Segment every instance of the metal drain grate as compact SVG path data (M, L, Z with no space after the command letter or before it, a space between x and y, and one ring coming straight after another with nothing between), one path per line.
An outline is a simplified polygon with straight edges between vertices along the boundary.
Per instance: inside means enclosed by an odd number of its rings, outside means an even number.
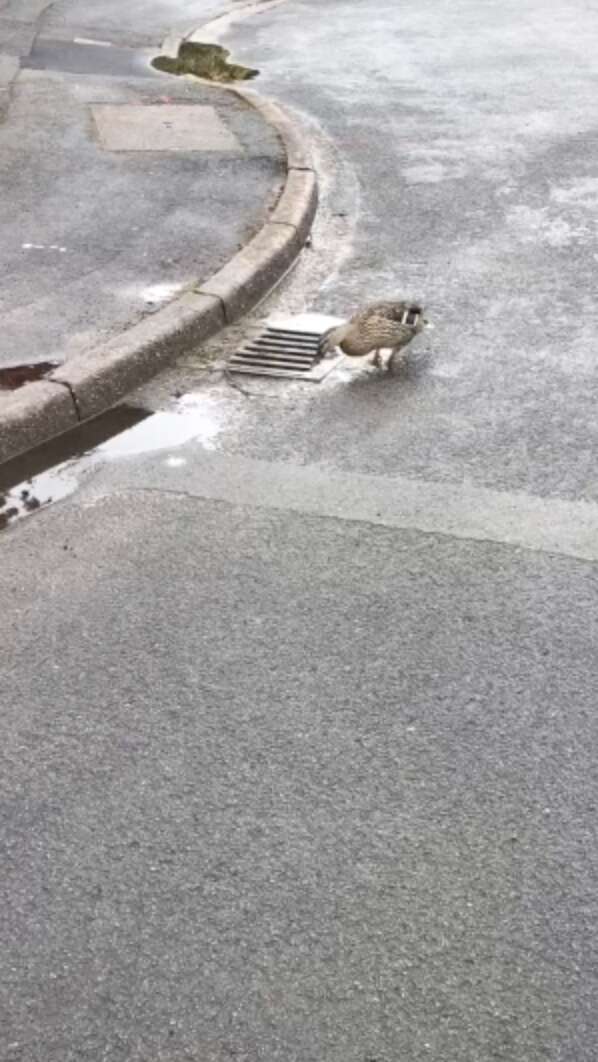
M267 322L266 327L230 358L227 367L229 372L318 381L324 378L338 362L339 358L319 359L318 346L321 336L330 328L339 323L341 319L318 314L304 314L290 318L281 318Z

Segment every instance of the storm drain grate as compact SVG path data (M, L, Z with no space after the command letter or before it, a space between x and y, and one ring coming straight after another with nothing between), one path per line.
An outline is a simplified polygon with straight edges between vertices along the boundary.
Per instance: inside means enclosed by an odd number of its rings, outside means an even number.
M239 351L230 358L227 367L229 372L318 381L324 378L340 358L327 358L323 360L318 356L318 344L323 334L330 328L340 323L340 319L318 314L304 314L295 317L272 320Z

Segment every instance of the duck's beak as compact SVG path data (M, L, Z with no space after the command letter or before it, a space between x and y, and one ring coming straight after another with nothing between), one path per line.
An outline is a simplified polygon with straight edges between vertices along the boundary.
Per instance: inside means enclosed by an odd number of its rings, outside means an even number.
M424 330L434 330L435 326L433 323L425 319L424 320Z

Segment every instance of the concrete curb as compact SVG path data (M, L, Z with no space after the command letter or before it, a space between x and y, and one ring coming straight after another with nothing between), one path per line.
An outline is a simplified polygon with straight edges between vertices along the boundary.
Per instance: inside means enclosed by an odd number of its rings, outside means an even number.
M231 86L227 89L253 106L278 133L287 159L286 182L276 207L258 234L217 273L152 315L91 352L68 359L43 381L26 385L0 403L0 464L108 409L133 389L148 380L189 347L202 342L258 304L288 272L305 244L315 215L318 199L317 181L308 146L300 130L278 105L245 89Z

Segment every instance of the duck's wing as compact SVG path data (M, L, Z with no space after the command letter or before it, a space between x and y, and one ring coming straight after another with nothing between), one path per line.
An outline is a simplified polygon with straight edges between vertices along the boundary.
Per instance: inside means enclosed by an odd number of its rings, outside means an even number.
M360 356L365 355L374 350L386 348L397 348L405 345L413 338L414 332L413 328L391 319L388 315L380 314L372 314L350 327L342 344L343 352L353 356Z
M370 304L355 315L352 321L359 324L374 318L381 318L391 321L401 322L408 311L412 308L412 304L405 300L381 300Z
M394 339L393 342L388 344L396 349L407 345L413 339L416 332L413 326L403 323L396 322L391 325Z

